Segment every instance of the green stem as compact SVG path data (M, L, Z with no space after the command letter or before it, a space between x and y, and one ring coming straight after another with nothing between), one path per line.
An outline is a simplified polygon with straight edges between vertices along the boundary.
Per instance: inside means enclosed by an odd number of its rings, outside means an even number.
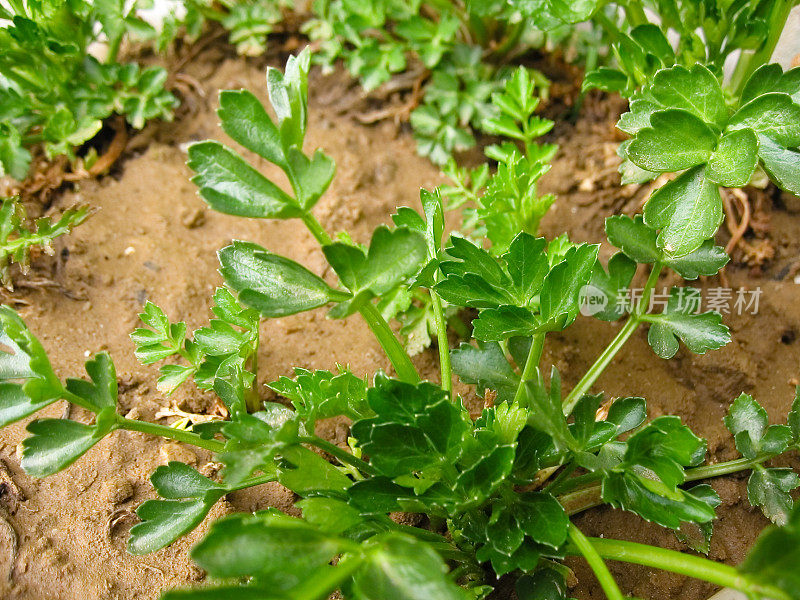
M260 335L258 331L258 325L255 325L257 329L255 339L253 343L252 353L246 366L253 376L253 385L245 391L245 400L248 412L252 413L256 412L262 408L261 400L258 391L258 353L260 341Z
M313 214L309 211L303 215L302 220L306 226L321 246L329 245L333 242L331 238Z
M535 371L538 368L541 358L546 333L540 333L533 336L530 350L520 378L520 382L516 391L514 399L514 403L521 404L526 391L526 383L532 379Z
M365 320L391 362L397 373L398 377L404 381L411 383L419 382L420 378L414 366L402 345L398 340L386 321L377 309L370 301L362 303L359 308L359 312ZM311 212L303 214L302 220L317 241L323 246L333 243L331 238Z
M648 23L648 20L645 12L640 0L631 0L625 5L626 18L629 24L633 27Z
M586 538L598 555L605 559L625 562L647 566L696 578L718 585L732 588L753 596L766 597L776 600L792 600L784 591L772 586L759 584L750 580L747 576L740 573L733 567L715 562L708 559L663 548L619 540L594 538ZM568 546L567 553L578 554ZM583 553L583 549L578 546L577 550Z
M571 475L576 469L578 465L574 462L572 462L562 469L562 470L549 484L544 487L542 491L553 494L557 494L563 486L565 479Z
M220 452L226 447L224 443L214 439L205 439L195 433L158 424L118 417L119 427L123 429L145 433L151 435L158 436L186 443L215 452Z
M731 79L730 88L734 91L736 98L740 97L746 83L754 71L770 60L773 54L790 13L795 3L794 0L778 0L773 5L769 17L768 36L763 46L755 52L751 54L742 51Z
M108 54L104 64L111 64L115 63L118 55L122 40L122 35L117 35L114 39L110 41Z
M430 295L433 308L437 331L438 347L440 363L441 379L441 387L452 397L452 378L449 348L449 342L447 334L447 326L441 300L436 292L429 290Z
M742 458L715 464L692 468L685 471L685 481L688 482L734 473L752 468L760 464L771 457L765 455L754 459L750 459Z
M595 548L590 541L574 524L570 523L569 530L569 537L571 542L584 557L587 562L594 572L604 592L609 600L625 600L622 593L599 553Z
M299 442L313 445L338 459L340 462L348 464L358 469L362 472L368 475L377 475L378 473L370 464L333 444L316 436L302 436L298 438Z
M564 400L564 414L569 415L582 396L589 390L638 327L642 319L642 315L649 305L651 295L662 269L661 263L655 262L643 290L642 295L628 320L615 337Z
M359 311L391 362L400 379L409 383L419 383L420 377L410 358L384 318L372 302L367 301L360 304Z
M240 484L235 486L228 489L229 492L233 492L268 483L273 482L277 480L277 476L274 474L265 474L245 481Z

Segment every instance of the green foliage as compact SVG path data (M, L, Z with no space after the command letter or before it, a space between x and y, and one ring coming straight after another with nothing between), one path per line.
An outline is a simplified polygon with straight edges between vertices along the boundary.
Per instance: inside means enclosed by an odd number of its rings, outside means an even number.
M12 22L0 30L0 172L5 172L20 180L27 176L31 157L29 146L42 142L48 156L65 155L74 159L74 149L93 137L101 129L103 120L115 113L124 115L133 127L141 129L147 120L158 118L170 119L178 101L164 87L167 75L161 67L140 68L136 63L117 63L116 53L123 38L152 39L157 34L153 28L136 16L137 5L118 0L59 2L47 0L33 3L14 2L0 10L0 16ZM89 47L101 34L106 37L109 49L108 58L102 62L89 53Z
M588 282L597 254L597 246L584 244L570 248L562 259L551 265L546 251L547 241L521 232L512 241L507 252L499 260L462 238L452 237L451 244L446 251L449 259L439 265L445 277L434 289L446 301L452 304L480 309L479 317L474 321L474 336L481 341L497 341L516 336L528 336L538 333L563 329L576 318L579 308L579 294L581 287Z
M648 217L610 217L605 225L609 241L620 249L605 266L598 261L598 244L572 244L565 234L549 241L510 224L508 238L487 235L474 241L456 234L443 249L444 207L439 193L421 193L422 213L401 207L393 217L396 228L378 226L367 245L355 244L345 231L334 242L311 212L333 175L333 163L320 152L305 155L308 53L289 60L285 75L270 69L267 79L275 120L246 92L224 92L220 112L223 128L234 140L280 167L288 177L291 193L270 182L234 152L213 141L192 145L189 158L204 199L215 209L239 216L301 219L318 241L336 284L251 242L235 241L219 253L226 287L215 292L212 322L191 334L150 302L140 317L145 325L132 335L142 362L181 359L161 367L160 387L167 393L191 376L202 389L213 390L228 409L228 419L168 427L118 416L116 373L104 352L86 362L87 379L59 381L41 346L12 309L0 307L0 422L5 426L62 398L95 414L91 424L61 419L33 420L23 447L23 469L39 477L66 467L114 429L127 429L187 442L210 451L223 468L213 479L175 461L156 470L151 480L159 496L142 504L129 546L133 553L155 552L194 529L224 494L274 481L297 495L301 518L271 510L219 519L192 552L193 559L215 579L208 586L168 592L165 598L324 598L336 594L349 599L486 598L501 575L516 579L519 598L566 598L564 556L583 553L607 590L616 587L602 559L621 559L692 575L759 596L791 600L797 596L794 576L797 517L790 494L800 481L792 470L761 465L800 444L800 391L785 425L769 425L765 411L746 394L735 400L725 421L743 458L703 466L707 444L675 416L662 415L648 421L645 399L634 397L608 399L591 389L615 355L641 324L649 324L650 345L664 358L675 355L680 341L697 354L723 345L730 337L718 313L694 314L695 290L674 287L662 313L649 313L649 302L664 265L689 278L716 274L728 257L708 239L675 256ZM398 375L378 371L370 381L340 367L337 373L301 369L268 385L292 406L261 401L256 384L260 317L275 318L330 304L334 318L361 313ZM569 518L600 503L618 507L673 530L691 548L707 552L719 498L709 485L690 482L752 468L747 495L780 527L767 530L740 569L657 547L583 537ZM564 331L578 317L588 285L616 300L595 315L607 321L629 315L618 333L568 393L555 366L546 378L542 353L548 333ZM524 74L513 76L497 106L517 123L498 121L524 148L526 164L519 163L519 149L501 145L490 150L518 182L546 151L531 144L537 124ZM440 347L441 384L423 381L383 315L401 315L412 306L430 315ZM450 354L442 301L476 311L471 338ZM483 411L473 416L452 389L450 361L456 374L486 397ZM317 423L334 417L352 422L346 448L316 436ZM452 199L482 202L477 187L488 181L488 170L475 170L457 186ZM631 289L636 264L653 265L639 301L633 306L616 306ZM537 4L555 20L572 18L592 2L573 7L547 2ZM363 24L379 22L385 5L352 4ZM710 128L717 118L711 103L684 112ZM400 523L391 517L398 512L425 514L420 528ZM420 23L408 39L433 39L442 32ZM705 164L688 167L689 179L712 168ZM697 160L697 147L683 155ZM752 113L737 121L752 123Z
M743 393L733 402L725 419L725 424L734 437L737 450L747 459L759 461L782 454L792 447L797 447L797 438L791 427L795 412L790 413L789 425L768 424L767 411L750 396ZM794 504L793 500L789 493L800 485L800 477L793 470L786 468L766 468L757 463L748 482L748 499L752 505L761 507L765 515L779 526L787 523ZM797 399L793 406L793 412L798 407Z
M209 325L198 329L187 337L186 323L182 322L172 323L158 306L148 301L139 317L146 327L136 329L130 336L136 347L136 357L144 364L150 364L174 357L180 357L186 364L167 363L161 366L157 389L166 395L170 395L183 383L192 378L200 389L211 390L219 374L225 373L233 367L254 372L259 340L259 322L258 313L252 309L242 307L228 289L218 287L213 298L215 306L211 309L216 318L210 320Z
M37 219L35 229L26 228L26 218L24 209L17 198L3 199L0 208L0 282L7 287L12 287L10 264L17 263L23 272L27 271L30 261L30 252L32 248L40 248L47 254L53 254L52 244L54 239L69 232L73 227L83 222L89 215L88 207L66 210L55 223L48 217Z

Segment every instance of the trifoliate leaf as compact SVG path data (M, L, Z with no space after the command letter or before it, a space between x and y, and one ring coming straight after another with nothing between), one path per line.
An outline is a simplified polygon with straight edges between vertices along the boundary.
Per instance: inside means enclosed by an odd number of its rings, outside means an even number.
M656 353L667 360L676 354L679 346L678 340L682 340L689 350L697 354L703 354L707 351L720 348L730 341L730 335L728 327L724 325L720 314L714 311L698 314L692 312L698 307L699 291L693 288L672 288L666 308L660 315L647 314L642 318L651 324L648 334L648 342Z
M347 370L335 375L328 371L312 371L296 368L294 380L284 377L268 385L271 389L291 401L301 419L309 425L309 429L313 429L313 421L343 415L355 420L374 416L366 400L367 383Z
M402 281L416 274L426 259L427 253L425 240L419 233L403 228L392 230L382 226L374 231L368 251L364 252L361 248L341 242L336 242L323 248L326 258L339 276L341 281L355 296L364 292L379 296L386 293Z
M137 510L137 514L143 521L132 527L128 547L132 554L147 554L165 547L195 528L205 517L213 505L227 492L226 488L215 483L184 463L172 461L167 465L159 467L153 472L150 479L155 489L164 500L147 500Z
M753 459L763 454L772 455L777 455L786 451L792 439L792 432L790 427L785 425L768 425L768 417L765 409L748 394L742 393L732 404L724 420L726 426L733 434L737 449L747 458Z
M389 379L383 375L377 375L375 381L375 386L369 390L367 396L370 407L377 416L357 421L351 428L352 433L370 459L370 463L386 476L395 477L426 469L439 468L445 463L453 464L462 453L464 437L472 430L471 420L463 408L452 403L446 393L440 388L427 383L415 385Z

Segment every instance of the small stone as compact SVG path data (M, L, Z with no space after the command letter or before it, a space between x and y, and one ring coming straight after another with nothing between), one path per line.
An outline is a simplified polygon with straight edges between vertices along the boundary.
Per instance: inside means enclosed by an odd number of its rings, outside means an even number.
M205 223L205 212L201 207L193 210L188 209L183 212L181 219L182 224L188 229L192 229L200 227Z
M128 246L123 252L124 256L129 256L133 255L136 251L134 247L132 246Z
M132 498L135 492L133 484L128 480L124 478L115 478L102 483L101 490L101 495L107 502L114 506L121 504Z

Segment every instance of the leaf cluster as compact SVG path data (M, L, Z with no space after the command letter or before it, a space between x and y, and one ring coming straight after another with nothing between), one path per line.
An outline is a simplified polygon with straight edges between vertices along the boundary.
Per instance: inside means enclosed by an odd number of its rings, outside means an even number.
M75 226L83 222L89 215L88 207L66 210L55 223L48 217L37 218L34 229L26 225L26 217L24 209L17 198L3 199L0 208L0 283L7 287L12 287L10 267L15 263L19 265L23 273L27 271L30 261L31 249L38 248L49 254L53 254L52 243L56 238L67 233Z
M151 39L156 36L155 30L136 15L137 5L120 0L59 2L47 0L33 3L13 2L6 8L0 8L0 17L11 22L0 30L0 172L7 173L19 180L26 178L31 158L29 146L42 142L48 157L63 155L74 158L74 149L93 137L101 129L103 120L115 113L124 115L133 127L141 129L147 120L158 118L170 119L177 102L174 96L164 88L167 72L161 67L140 68L137 63L117 63L116 53L123 38ZM109 51L107 60L99 60L89 53L90 46L102 35L107 39Z

